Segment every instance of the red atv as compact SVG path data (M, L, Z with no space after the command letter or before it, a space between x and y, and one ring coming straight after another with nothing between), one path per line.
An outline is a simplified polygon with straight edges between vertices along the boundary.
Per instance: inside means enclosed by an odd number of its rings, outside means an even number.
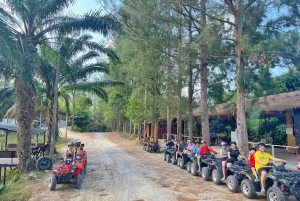
M81 188L82 180L82 171L84 167L84 163L76 162L71 159L66 159L64 162L62 158L62 161L57 164L59 165L54 166L53 169L52 174L50 178L49 188L51 191L55 189L56 188L56 184L63 183L71 183L75 184L75 186L76 190Z

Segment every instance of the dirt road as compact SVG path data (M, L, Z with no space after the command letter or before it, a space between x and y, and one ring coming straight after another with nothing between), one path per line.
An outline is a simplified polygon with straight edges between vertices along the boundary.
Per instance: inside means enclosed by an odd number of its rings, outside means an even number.
M65 200L79 201L84 200L92 201L96 200L113 201L166 201L170 200L187 201L209 200L214 201L222 201L226 200L237 201L248 200L240 193L230 193L226 186L218 186L211 182L204 182L201 177L193 176L185 170L181 170L178 166L173 165L164 161L162 154L149 153L142 150L141 146L134 141L126 140L120 137L118 133L90 133L86 134L70 133L69 136L75 140L79 139L84 142L88 155L88 168L83 183L82 188L78 190L71 184L58 184L55 191L48 191L48 180L40 180L36 185L36 189L34 195L30 200L32 201ZM267 200L264 198L260 198L256 200Z

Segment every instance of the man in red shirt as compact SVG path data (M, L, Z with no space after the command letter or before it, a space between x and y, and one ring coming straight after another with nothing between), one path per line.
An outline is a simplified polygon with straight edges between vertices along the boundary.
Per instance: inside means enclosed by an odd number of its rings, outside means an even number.
M201 141L202 145L199 151L200 155L201 158L202 156L203 158L204 154L208 153L212 153L217 154L217 150L216 152L215 150L211 148L207 145L205 140L203 140Z

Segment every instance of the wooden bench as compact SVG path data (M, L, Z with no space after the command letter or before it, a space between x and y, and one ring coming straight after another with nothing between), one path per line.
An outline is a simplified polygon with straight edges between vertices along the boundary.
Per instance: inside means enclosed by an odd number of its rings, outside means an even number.
M19 159L18 159L16 151L0 151L0 165L4 164L11 165L18 165L19 161Z

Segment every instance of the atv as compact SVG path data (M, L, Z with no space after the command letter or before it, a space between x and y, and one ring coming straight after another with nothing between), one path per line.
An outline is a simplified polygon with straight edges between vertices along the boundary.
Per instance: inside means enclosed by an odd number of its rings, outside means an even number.
M176 158L176 150L172 148L165 148L164 159L166 161L169 163L171 163L171 158L173 158L174 154Z
M269 171L265 180L265 184L266 194L261 194L261 182L255 182L255 178L251 170L246 172L245 173L245 179L241 183L241 190L244 196L250 199L254 198L258 195L266 196L268 201L276 200L281 201L285 201L287 196L293 196L299 201L300 201L300 176L298 171L285 170L285 162L276 167L274 164L269 164L274 167Z
M227 179L226 182L227 186L230 191L236 193L238 192L240 188L240 184L242 180L246 178L246 177L245 173L251 171L251 170L250 166L244 164L243 160L239 160L235 162L228 168L227 167L226 174Z
M72 159L67 159L64 161L61 157L61 162L57 163L59 164L53 167L53 169L52 174L50 178L49 189L52 190L50 191L55 190L57 184L64 183L71 183L75 184L75 189L79 189L81 188L82 180L82 175L83 163L73 161Z
M220 161L222 159L216 158L214 154L213 154L210 153L206 155L201 161L201 175L204 181L208 181L212 173L212 172L215 168L216 163Z
M194 157L194 154L190 152L189 152L185 154L182 153L178 154L178 157L177 164L181 169L185 169L186 168L190 174L191 170L191 164Z
M149 142L148 141L144 141L142 145L142 149L145 151L147 151L147 149Z
M154 143L148 143L146 149L147 151L151 153L154 152L160 152L159 144L156 142L152 142Z
M87 166L87 152L85 151L81 151L83 152L78 152L80 153L76 155L76 159L74 160L76 163L80 163L84 164L82 166L82 173L81 173L83 178L84 178L84 174L86 174Z

